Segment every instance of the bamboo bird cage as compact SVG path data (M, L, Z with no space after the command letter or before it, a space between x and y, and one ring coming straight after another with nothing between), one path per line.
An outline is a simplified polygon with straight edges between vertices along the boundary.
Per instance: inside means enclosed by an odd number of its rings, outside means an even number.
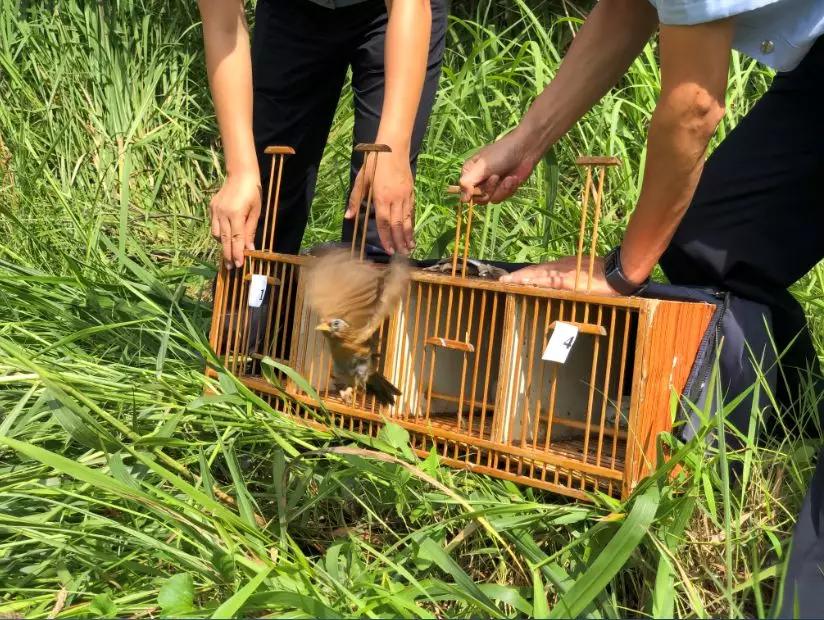
M339 397L331 379L331 357L322 336L315 330L318 320L304 300L300 269L314 258L274 252L280 185L286 158L295 151L287 147L269 147L265 152L272 156L261 249L246 252L243 269L229 272L222 266L217 282L210 342L227 370L279 409L307 424L342 428L374 436L388 419L408 430L414 451L423 456L435 449L443 463L586 500L595 490L624 499L656 463L656 437L672 427L672 397L682 391L714 309L709 304L593 295L587 283L575 281L575 291L552 290L469 277L467 265L475 202L458 203L451 264L445 273L414 270L406 297L380 329L381 372L402 391L393 406L379 406L363 392L347 403ZM607 168L620 163L613 157L580 157L576 163L586 169L577 256L578 269L591 274L595 252ZM351 251L364 257L367 215L372 203L371 192L356 219ZM279 372L264 379L263 360L268 357L293 369L307 380L301 383ZM577 332L576 338L559 342L567 350L565 362L548 353L555 332ZM386 146L357 145L372 171ZM590 203L593 211L589 244L585 244Z

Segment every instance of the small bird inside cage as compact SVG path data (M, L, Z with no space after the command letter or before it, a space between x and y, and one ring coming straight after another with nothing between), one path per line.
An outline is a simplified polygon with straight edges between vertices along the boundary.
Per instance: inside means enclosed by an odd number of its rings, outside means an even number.
M394 257L387 268L381 268L371 263L353 258L349 250L337 249L325 252L307 267L305 295L308 303L321 318L315 329L323 333L332 357L333 377L340 390L340 398L350 405L354 400L356 390L363 389L382 405L393 405L400 391L379 372L379 328L402 298L408 287L410 269L407 259L399 256Z

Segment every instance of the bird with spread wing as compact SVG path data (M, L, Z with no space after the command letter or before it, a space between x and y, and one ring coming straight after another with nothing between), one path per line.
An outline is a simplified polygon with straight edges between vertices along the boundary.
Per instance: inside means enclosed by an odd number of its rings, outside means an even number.
M378 329L407 291L410 267L407 260L396 255L387 268L381 268L372 263L355 259L348 250L334 250L323 254L306 267L305 293L307 301L321 319L316 329L323 333L329 347L333 363L333 375L338 385L348 386L340 391L341 399L350 403L354 400L354 390L364 389L382 405L393 405L400 391L378 372Z

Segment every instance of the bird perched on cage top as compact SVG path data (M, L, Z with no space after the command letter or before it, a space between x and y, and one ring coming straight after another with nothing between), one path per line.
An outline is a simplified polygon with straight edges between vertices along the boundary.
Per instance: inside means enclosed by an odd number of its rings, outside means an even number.
M349 250L337 249L322 253L314 262L307 266L305 295L308 303L321 317L316 329L322 332L329 346L333 362L333 374L337 382L348 386L340 392L346 402L352 402L354 389L364 388L381 405L392 405L400 391L378 372L378 330L407 290L410 269L407 259L395 256L384 270L369 262L358 260L351 256Z

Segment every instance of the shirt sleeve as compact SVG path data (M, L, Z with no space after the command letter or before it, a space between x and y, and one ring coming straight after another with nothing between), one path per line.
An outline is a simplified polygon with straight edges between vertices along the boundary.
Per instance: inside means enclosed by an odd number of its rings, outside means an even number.
M649 0L657 10L660 23L667 25L692 25L710 22L728 18L762 8L781 0Z

